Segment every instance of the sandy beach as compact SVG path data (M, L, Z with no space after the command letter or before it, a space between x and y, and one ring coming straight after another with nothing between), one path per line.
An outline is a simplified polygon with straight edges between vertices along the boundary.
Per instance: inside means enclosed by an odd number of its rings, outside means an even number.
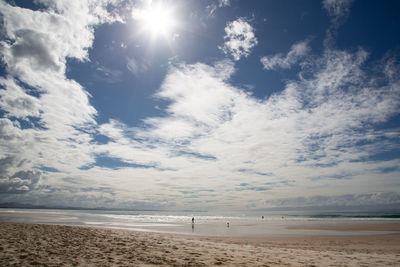
M233 266L400 266L400 234L352 236L279 238L243 238L207 237L108 229L90 227L19 223L4 222L0 224L0 266L151 266L155 265L172 266L214 266L218 265ZM368 229L374 229L371 224Z

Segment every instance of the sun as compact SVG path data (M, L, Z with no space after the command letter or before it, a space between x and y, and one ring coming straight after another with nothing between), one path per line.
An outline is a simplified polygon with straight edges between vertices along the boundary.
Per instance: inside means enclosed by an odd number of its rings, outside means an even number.
M137 10L133 10L132 17L138 21L139 21L142 27L142 32L148 33L153 37L162 36L166 37L170 35L177 24L174 18L173 9L172 7L168 7L161 4L154 5L150 5L143 9Z
M170 30L172 30L174 22L170 13L170 11L164 9L160 6L157 7L153 8L152 8L146 11L145 14L143 21L144 19L144 24L146 28L150 30L153 34L166 34L170 32Z

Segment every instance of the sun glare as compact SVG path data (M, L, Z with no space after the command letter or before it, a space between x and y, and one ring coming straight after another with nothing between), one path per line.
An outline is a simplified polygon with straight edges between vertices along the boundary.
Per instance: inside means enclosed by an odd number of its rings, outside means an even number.
M150 29L152 33L166 33L171 29L173 22L169 12L163 10L159 7L148 10L146 16L144 20L145 25Z
M133 12L133 17L137 19L141 23L143 28L142 30L150 33L153 37L161 35L167 36L170 34L176 23L173 16L171 7L170 9L162 5L152 5L143 10Z

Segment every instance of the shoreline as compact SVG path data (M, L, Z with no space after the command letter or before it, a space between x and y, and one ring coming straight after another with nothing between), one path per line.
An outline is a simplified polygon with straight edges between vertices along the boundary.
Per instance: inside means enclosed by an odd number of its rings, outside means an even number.
M287 229L306 230L318 230L341 231L388 231L399 232L400 234L400 223L395 223L390 222L386 223L377 223L359 224L335 225L307 225L293 226L287 227Z
M283 265L306 266L314 265L319 266L357 266L361 265L378 266L392 266L400 263L400 234L389 234L358 236L278 237L265 238L213 237L165 233L145 232L81 226L4 222L0 222L0 266L24 265L69 266L150 266L154 265L171 266L213 266L217 265L236 266L279 266Z
M364 235L387 234L400 232L400 220L349 220L345 221L332 219L333 220L263 220L240 218L230 221L230 227L226 227L226 222L222 221L212 221L200 220L200 224L192 224L188 221L167 222L137 221L121 218L116 219L111 216L102 217L102 214L51 213L27 212L4 212L0 211L0 222L17 222L68 225L84 226L137 231L179 234L183 234L191 236L207 236L244 238L249 237L287 237L320 236L326 235L331 236L351 235L352 236Z
M61 215L51 214L33 213L15 212L14 213L10 212L0 212L0 217L5 217L24 218L29 218L46 220L59 219L73 219L76 217L70 216Z

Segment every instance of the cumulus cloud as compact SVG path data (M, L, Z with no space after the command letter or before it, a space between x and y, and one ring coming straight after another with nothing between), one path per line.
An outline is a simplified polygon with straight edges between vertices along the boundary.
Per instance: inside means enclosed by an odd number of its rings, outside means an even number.
M261 58L261 62L266 70L272 70L280 68L284 69L288 69L292 67L293 64L295 64L305 56L310 50L309 44L308 46L309 41L302 41L292 45L292 46L289 52L285 55L281 54L282 53L272 56L265 56Z
M57 61L56 55L52 54L46 47L47 35L28 29L26 30L20 30L16 32L16 41L11 48L11 52L14 59L18 60L22 59L28 59L31 63L34 68L52 68L58 71L59 65Z
M49 9L42 11L37 11L11 6L3 2L1 4L1 8L4 19L4 24L6 33L13 42L2 41L4 59L8 66L8 70L22 74L27 68L37 70L38 68L45 70L63 72L65 68L65 59L67 56L77 58L83 60L87 58L87 49L92 42L93 38L93 29L82 27L80 21L87 25L91 19L93 23L96 23L94 16L85 16L84 2L79 6L75 3L68 7L63 7L62 1L55 2L49 1L43 1L44 4L57 6L56 10ZM89 21L84 21L87 17Z
M254 28L247 22L245 18L240 18L236 20L228 23L225 29L225 34L224 38L225 42L223 46L219 47L224 53L232 56L235 61L239 60L243 57L249 56L253 47L258 43L257 39L254 33Z
M396 192L382 192L378 193L356 194L350 194L334 196L324 196L320 195L308 197L286 198L278 199L267 201L267 205L272 208L298 208L318 209L329 208L342 210L348 208L376 208L380 206L387 208L396 208L400 203L400 194Z
M82 60L88 60L88 49L92 44L94 37L94 26L100 23L116 21L121 19L110 7L118 1L75 1L71 2L42 0L37 2L42 4L44 8L35 11L10 5L2 1L0 7L4 29L4 37L1 41L1 53L7 76L0 79L0 106L5 115L0 124L1 134L1 167L2 191L17 192L27 192L33 189L41 175L39 170L42 166L57 170L69 172L75 168L93 162L90 145L92 138L90 133L94 131L96 110L89 104L89 95L81 85L65 77L66 57Z
M22 193L27 192L31 190L36 186L39 181L41 176L41 172L37 171L19 171L10 177L6 178L0 178L0 193Z

